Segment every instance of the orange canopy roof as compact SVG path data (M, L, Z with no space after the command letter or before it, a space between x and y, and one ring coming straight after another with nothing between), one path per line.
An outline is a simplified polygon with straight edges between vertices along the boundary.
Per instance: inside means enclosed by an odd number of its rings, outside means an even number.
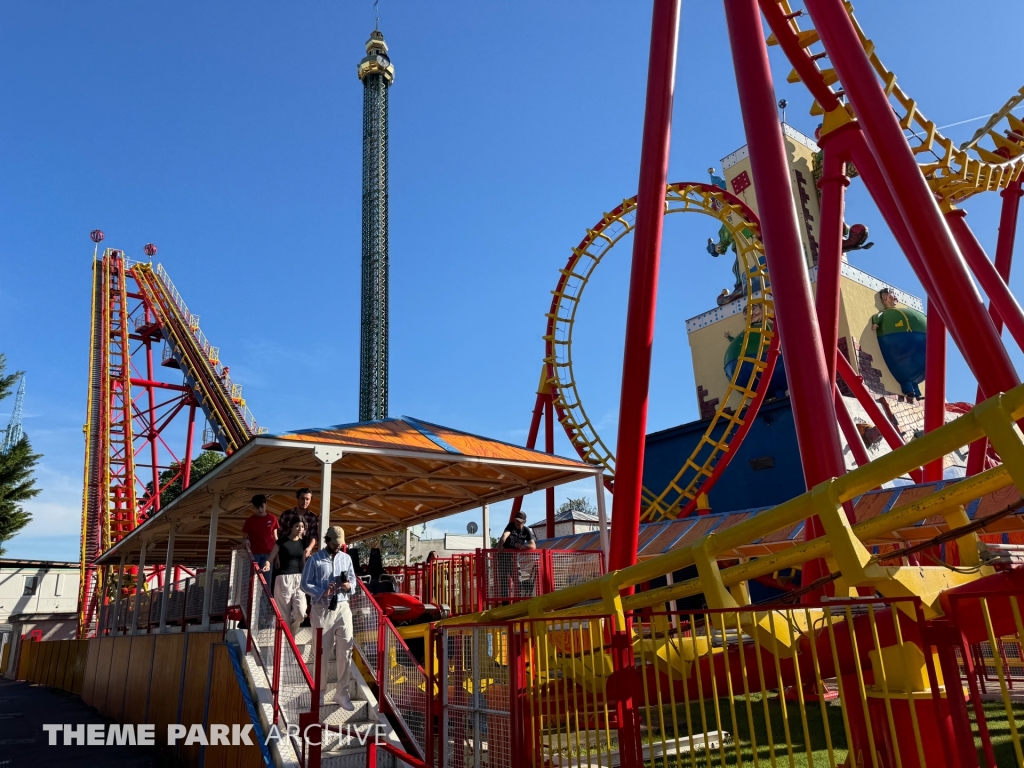
M258 436L249 442L102 556L100 562L116 562L123 553L134 563L144 540L161 553L173 523L175 527L175 562L184 565L205 563L211 515L215 493L218 501L217 561L224 562L230 549L241 545L241 526L251 513L250 498L260 492L268 497L268 509L277 515L295 505L295 491L306 486L314 491L312 511L320 515L324 459L331 463L330 500L330 524L343 526L350 542L437 519L557 485L596 476L601 468L407 417Z

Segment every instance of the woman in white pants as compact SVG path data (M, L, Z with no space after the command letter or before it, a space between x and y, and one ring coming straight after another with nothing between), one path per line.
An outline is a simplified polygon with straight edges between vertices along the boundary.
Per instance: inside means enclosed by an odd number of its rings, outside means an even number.
M290 530L273 548L263 569L269 571L271 563L275 563L275 571L278 575L273 588L274 599L285 622L289 625L293 636L298 632L305 613L305 596L300 587L305 557L305 552L302 541L305 534L305 523L300 519L294 522Z

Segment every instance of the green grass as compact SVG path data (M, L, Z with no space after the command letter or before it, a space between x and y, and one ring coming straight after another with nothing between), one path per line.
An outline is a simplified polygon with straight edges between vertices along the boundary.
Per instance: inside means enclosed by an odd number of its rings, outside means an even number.
M720 766L771 765L773 753L777 766L831 766L825 723L831 736L832 759L837 767L845 760L848 752L841 708L827 704L823 709L818 702L808 702L805 707L807 726L805 734L799 704L795 702L780 702L776 696L769 696L766 703L761 694L752 694L749 698L735 697L731 709L728 698L718 699L719 720L715 720L715 701L704 701L704 717L708 731L723 730L729 735L720 748L668 756L649 762L653 766ZM645 720L650 719L652 742L664 741L668 747L674 747L677 731L671 724L671 707L664 707L665 728L662 732L658 712L652 707L649 716L646 707L640 711ZM704 731L699 704L693 702L690 706L690 726L696 735ZM681 743L687 736L686 705L677 705L678 737ZM787 748L786 719L788 724L792 756ZM733 721L733 708L737 717Z
M740 696L733 700L737 718L734 724L728 698L718 699L720 721L716 720L714 700L705 701L703 724L699 703L692 703L689 708L690 722L688 731L686 704L678 704L675 709L678 726L672 727L672 706L664 705L660 718L657 708L640 707L640 715L645 726L640 739L644 745L663 743L667 749L675 749L677 737L681 748L678 754L647 761L648 765L667 768L707 766L734 766L753 765L755 741L758 760L770 766L773 748L777 766L791 765L786 745L783 708L773 695L767 701L768 719L765 718L765 703L759 693L749 698L749 718L746 699ZM824 724L827 720L832 739L833 757L837 767L846 759L847 749L842 713L838 706L826 706L823 713L819 703L808 703L805 709L811 748L809 759L799 707L796 702L787 702L785 710L789 723L794 766L830 766ZM564 731L562 735L562 750L551 748L549 755L559 750L563 757L575 758L581 753L588 753L592 758L607 751L603 731L600 736L602 746L599 752L593 745L594 731L589 733L591 746L587 749L585 736L580 734L581 749L576 749L576 734L570 734L567 745ZM690 732L696 737L706 731L722 730L729 735L722 745L707 752L700 747L691 753L684 751ZM618 750L617 733L612 730L611 750ZM768 739L769 722L773 739ZM751 720L753 724L753 743L751 739Z
M761 694L753 694L748 698L735 697L731 708L727 697L717 700L720 720L716 720L714 700L704 701L704 723L699 703L692 703L689 708L690 731L687 727L687 709L684 703L675 707L677 727L672 726L672 707L666 704L662 709L641 707L640 714L644 726L641 739L644 745L663 742L668 749L674 749L677 737L681 747L685 745L689 733L696 735L720 729L729 735L722 745L707 752L701 749L646 761L653 768L702 768L712 766L772 766L772 751L777 766L840 766L847 758L848 749L842 711L837 702L827 703L823 710L818 702L806 702L805 709L807 728L805 733L798 702L785 702L785 709L776 695L770 695L766 703ZM983 707L997 766L1018 765L1008 717L1002 702L988 702ZM550 754L558 751L574 765L580 753L588 753L592 761L600 753L603 758L607 750L602 731L600 752L593 746L595 734L592 730L589 734L591 747L587 750L585 733L578 734L582 748L576 749L576 734L562 735L563 749L554 748L557 738L553 734ZM1024 704L1014 704L1013 713L1020 735L1024 739ZM912 734L898 733L898 742L903 749L916 750ZM783 714L784 710L788 719L792 757L788 749ZM977 735L975 741L981 767L987 765ZM617 735L614 729L611 733L611 750L618 750ZM830 760L825 727L831 737L832 756ZM969 706L973 731L977 733L973 709ZM733 707L736 715L735 723L732 716Z
M1014 766L1018 764L1009 718L1003 703L999 702L984 702L983 708L995 759L997 766ZM968 704L968 709L979 757L979 765L986 765L981 739L977 736L976 719L972 705ZM1024 703L1012 704L1015 724L1020 738L1024 738Z

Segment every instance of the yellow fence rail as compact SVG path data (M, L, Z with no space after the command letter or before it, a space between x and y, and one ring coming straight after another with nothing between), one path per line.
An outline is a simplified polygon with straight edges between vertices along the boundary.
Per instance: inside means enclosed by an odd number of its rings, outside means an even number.
M926 621L922 602L915 598L830 601L808 605L777 605L728 610L634 612L623 625L613 614L576 619L527 619L484 625L456 625L439 629L434 641L439 653L437 720L440 738L437 764L459 768L527 765L548 768L587 768L623 766L809 766L893 768L1024 765L1020 734L1024 726L1024 705L1019 696L1024 679L1012 674L1005 660L1024 634L1018 601L1024 597L1024 579L1014 580L1014 594L963 595L958 610L973 628L962 634L953 623ZM993 669L987 694L980 687L986 672L970 666L982 642L987 644ZM789 632L794 641L788 646L764 644L758 628L767 620L775 637Z
M745 582L821 557L842 577L837 583L837 594L855 594L856 587L869 586L888 598L919 596L929 617L942 613L937 603L940 592L992 572L979 566L974 573L962 573L941 567L882 566L863 543L930 517L943 517L952 529L968 523L964 504L1012 484L1020 491L1024 488L1024 444L1013 425L1024 416L1024 385L985 401L956 420L864 466L820 484L808 492L720 532L713 532L687 546L594 580L527 601L495 608L472 616L450 619L447 623L490 623L534 616L587 616L646 607L703 593L709 606L720 609L747 604ZM1004 461L1000 466L953 484L918 501L863 522L849 521L842 506L868 491L980 438L987 436ZM736 548L816 515L820 518L828 535L774 554L720 569L719 560L737 560ZM618 600L620 591L696 565L699 577ZM957 542L966 559L976 552L974 533Z

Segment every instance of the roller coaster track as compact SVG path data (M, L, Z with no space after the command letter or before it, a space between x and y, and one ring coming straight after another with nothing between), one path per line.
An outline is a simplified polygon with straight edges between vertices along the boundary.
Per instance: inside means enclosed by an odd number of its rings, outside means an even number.
M924 176L933 192L946 205L959 203L980 192L1002 190L1024 174L1024 123L1010 112L1024 100L1024 88L1008 100L971 139L957 148L918 107L917 102L898 85L895 73L884 65L847 3L847 9L858 36L902 126ZM614 457L584 410L573 372L571 347L573 326L582 291L601 258L633 227L635 197L604 216L573 252L557 284L547 318L545 369L558 417L578 454L586 461L604 466L611 480L614 475ZM769 376L758 377L768 362L765 347L770 343L777 349L777 339L770 333L761 336L758 361L741 358L740 363L753 362L753 366L738 365L728 391L700 442L669 485L659 493L643 488L643 519L652 520L685 516L695 509L698 496L711 488L741 441L764 396L758 397L755 386L767 387ZM822 133L828 133L854 118L841 90L832 89L839 81L836 70L821 66L827 54L811 50L820 41L816 29L799 27L798 20L806 14L785 0L760 0L760 6L773 32L767 43L781 46L793 66L788 82L805 84L815 100L810 114L824 116ZM731 219L745 215L740 202L704 185L670 185L666 212L695 211L718 216L712 199L733 207ZM772 303L749 290L758 270L764 272L763 254L757 241L746 244L742 255L748 266L748 294L755 298L747 308L747 334L751 333L751 310L758 301ZM745 368L751 374L745 382L735 380ZM990 150L978 144L986 136L994 145ZM994 130L1005 120L1003 136ZM685 199L695 192L704 199ZM756 232L756 218L748 228Z
M946 204L959 203L980 192L1001 190L1024 174L1024 123L1009 112L1024 99L1024 87L1003 106L971 140L958 147L947 137L940 133L936 124L922 113L915 100L898 85L896 74L884 65L875 48L855 18L851 5L847 2L846 7L858 36L902 126L924 176L933 192ZM822 133L827 133L855 116L843 99L843 92L832 89L840 81L834 69L821 66L827 55L824 51L813 54L812 47L819 43L818 33L814 28L801 29L797 20L806 16L803 10L794 10L788 0L760 0L760 6L773 33L768 40L769 45L779 44L794 68L787 80L792 83L803 82L815 100L810 114L825 116ZM988 150L977 144L986 135L995 146ZM1002 136L994 130L1005 118L1008 125Z
M94 262L87 420L85 427L85 455L79 607L79 630L81 638L94 634L99 598L106 592L102 571L93 564L98 555L132 531L148 511L159 506L160 492L176 480L187 486L183 465L188 465L192 450L186 448L184 461L171 466L178 471L169 481L161 477L159 489L147 488L136 472L136 458L151 440L163 442L160 432L186 403L201 408L215 433L216 441L227 454L237 450L255 436L267 431L258 425L241 396L241 386L231 381L227 367L220 364L218 348L213 346L199 327L199 316L192 314L162 266L129 261L122 252L109 249ZM179 404L156 423L152 403L148 412L136 403L132 388L134 375L133 354L148 352L150 343L163 339L166 343L165 366L182 370L184 385L158 385L174 391ZM129 277L137 285L138 293L128 292ZM144 345L131 349L131 341L142 341ZM152 387L154 383L143 380L141 384ZM130 310L129 301L138 302Z
M217 431L217 440L227 453L235 452L253 437L267 431L258 425L241 396L241 386L230 381L228 370L219 360L219 348L212 346L199 327L199 317L191 313L166 271L160 264L154 270L151 264L134 264L133 273L140 288L154 309L161 324L167 333L167 342L172 354L184 373L186 382L206 416Z
M775 310L756 216L742 201L720 188L706 184L682 182L668 185L665 213L698 213L713 217L726 226L732 234L745 275L747 294L745 339L754 331L757 335L756 354L747 356L755 347L743 341L742 353L726 391L700 442L664 490L643 489L643 518L650 521L689 515L696 507L697 499L721 473L732 454L728 450L738 436L741 440L764 398L772 374L762 375L770 361L773 367L778 348L777 335L770 329ZM610 478L614 476L615 458L584 409L573 369L572 342L576 316L584 290L598 265L617 243L634 229L637 202L634 196L604 215L572 252L558 280L547 317L544 364L556 414L576 450L584 461L604 466ZM754 324L759 313L764 328Z

